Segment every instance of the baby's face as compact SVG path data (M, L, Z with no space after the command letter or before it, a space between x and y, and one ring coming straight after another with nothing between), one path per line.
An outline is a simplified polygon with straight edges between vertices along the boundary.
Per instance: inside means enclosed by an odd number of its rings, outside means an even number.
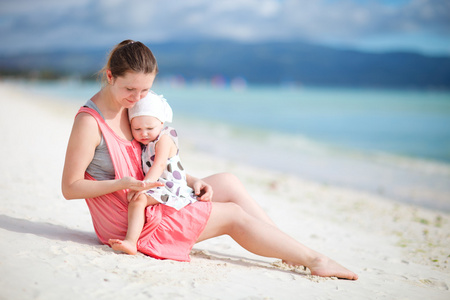
M163 123L158 119L154 117L148 116L139 116L131 119L131 128L134 139L143 144L146 145L156 139L160 133L163 127Z

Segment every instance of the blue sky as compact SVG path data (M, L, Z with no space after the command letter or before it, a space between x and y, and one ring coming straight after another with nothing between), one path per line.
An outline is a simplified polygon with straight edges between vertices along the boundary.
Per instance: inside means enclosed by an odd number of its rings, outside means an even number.
M127 38L149 42L161 42L184 39L228 39L246 42L304 40L316 43L338 47L364 49L371 51L408 50L430 54L443 54L450 55L450 0L444 0L243 0L228 0L224 1L196 0L175 1L169 0L20 0L11 1L0 0L0 53L34 51L65 48L106 47L110 48L115 44Z

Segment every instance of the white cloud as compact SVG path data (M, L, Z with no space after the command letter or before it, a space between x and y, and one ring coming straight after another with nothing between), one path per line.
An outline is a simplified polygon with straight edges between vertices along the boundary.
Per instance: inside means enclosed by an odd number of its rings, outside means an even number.
M390 36L406 34L410 37L415 35L422 36L429 33L446 40L450 34L450 1L442 0L419 0L401 1L399 5L384 4L388 2L345 0L340 1L318 0L233 0L221 1L199 0L179 1L155 0L137 0L133 1L119 0L63 0L17 0L0 2L0 51L54 47L67 47L112 45L124 38L131 38L154 42L185 38L222 38L251 41L282 39L307 39L328 44L356 44L366 42L372 38L380 39L383 35Z

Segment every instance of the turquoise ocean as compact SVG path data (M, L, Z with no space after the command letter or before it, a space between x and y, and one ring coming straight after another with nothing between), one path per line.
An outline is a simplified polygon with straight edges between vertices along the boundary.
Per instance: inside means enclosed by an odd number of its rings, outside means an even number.
M206 83L184 84L161 81L154 84L153 90L167 99L174 111L174 124L184 141L199 150L231 160L235 163L243 163L296 175L305 179L367 191L391 198L398 201L450 212L450 91L424 90L400 90L294 87L290 86L227 85L215 86ZM23 85L32 92L60 97L66 101L77 101L82 103L98 91L100 84L74 81L58 82L36 82Z

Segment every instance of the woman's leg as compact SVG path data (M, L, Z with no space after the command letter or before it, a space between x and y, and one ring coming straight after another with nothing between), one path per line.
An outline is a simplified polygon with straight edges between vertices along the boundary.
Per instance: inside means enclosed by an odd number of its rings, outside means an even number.
M313 275L325 277L329 277L333 276L341 278L356 280L358 276L352 272L325 256L305 246L278 229L278 228L267 223L247 213L238 205L231 203L213 203L211 214L206 226L199 238L197 242L214 237L226 234L231 236L235 241L248 251L258 255L277 258L289 261L296 265L302 265L308 267Z
M265 212L249 194L239 179L234 175L230 173L220 173L204 178L203 180L212 186L214 194L213 199L214 202L223 202L221 203L231 202L240 206L244 211L262 221L275 226L275 224Z
M139 195L137 199L130 202L128 206L128 226L126 235L125 240L115 239L109 239L109 243L114 250L121 251L128 254L133 255L137 254L137 242L139 238L143 228L145 220L145 208L150 205L153 205L159 203L154 199L144 193Z

